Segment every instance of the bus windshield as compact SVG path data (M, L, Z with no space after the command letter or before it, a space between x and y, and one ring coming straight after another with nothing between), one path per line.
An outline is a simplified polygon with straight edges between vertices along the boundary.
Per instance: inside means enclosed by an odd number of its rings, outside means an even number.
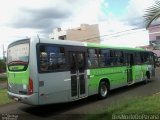
M26 65L28 65L29 59L29 43L20 43L22 44L17 44L8 48L8 55L7 64L10 66L15 66L13 67L8 68L10 69L15 68L16 65L20 65L24 67ZM21 68L23 67L19 67L17 68Z

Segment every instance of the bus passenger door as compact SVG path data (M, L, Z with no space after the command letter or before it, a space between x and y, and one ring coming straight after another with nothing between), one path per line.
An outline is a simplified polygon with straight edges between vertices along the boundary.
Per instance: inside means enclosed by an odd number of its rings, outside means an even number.
M133 54L129 53L126 54L127 62L127 82L128 84L132 84L133 81L132 68L134 61L133 62L134 58L133 60Z
M85 71L86 67L85 54L85 52L81 52L73 51L74 52L69 52L70 67L71 77L71 97L72 99L76 99L81 98L86 96L86 75Z

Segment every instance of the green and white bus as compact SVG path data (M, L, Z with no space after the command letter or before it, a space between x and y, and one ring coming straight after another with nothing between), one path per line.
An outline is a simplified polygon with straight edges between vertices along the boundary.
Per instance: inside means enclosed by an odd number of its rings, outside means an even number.
M12 43L8 46L7 55L7 65L8 87L8 96L13 99L20 102L33 105L40 105L73 101L81 99L96 94L101 98L106 98L110 90L125 86L131 85L135 83L143 81L152 80L155 75L154 53L138 48L114 47L103 45L91 43L86 43L73 41L59 40L55 40L39 38L33 37L34 38L19 40Z

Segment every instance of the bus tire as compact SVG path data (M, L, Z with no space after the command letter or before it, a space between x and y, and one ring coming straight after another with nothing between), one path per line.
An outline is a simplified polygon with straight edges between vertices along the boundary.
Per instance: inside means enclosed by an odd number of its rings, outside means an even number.
M101 81L99 85L98 94L99 99L103 99L107 97L109 92L109 84L108 86L107 82L103 81Z

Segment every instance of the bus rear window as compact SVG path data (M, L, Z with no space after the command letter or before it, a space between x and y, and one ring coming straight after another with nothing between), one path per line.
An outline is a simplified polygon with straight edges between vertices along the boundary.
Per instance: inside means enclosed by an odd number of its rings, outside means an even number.
M10 70L20 70L24 69L25 65L28 65L29 59L29 43L23 43L21 44L17 44L8 48L8 52L7 65L8 65ZM22 67L17 67L17 65L20 66ZM13 67L14 66L16 67Z

